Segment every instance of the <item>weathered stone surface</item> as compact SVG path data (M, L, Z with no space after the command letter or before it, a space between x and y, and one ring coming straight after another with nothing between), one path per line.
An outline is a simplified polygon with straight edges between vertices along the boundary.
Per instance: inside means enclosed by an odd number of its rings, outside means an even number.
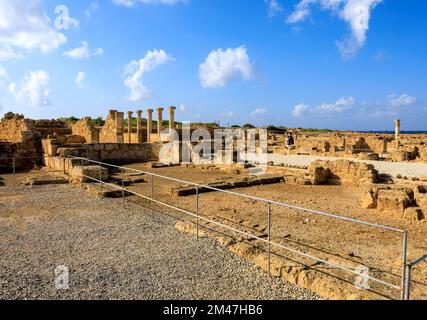
M64 177L56 176L41 176L43 177L30 178L26 178L28 179L24 180L23 184L28 185L45 185L60 184L64 184L68 183L68 179Z
M99 166L96 166L90 165L88 166L76 166L72 169L71 174L71 178L73 181L84 182L92 182L96 181L90 178L92 178L103 181L108 179L109 178L109 174L107 169L103 167Z
M375 153L362 153L359 155L359 159L364 160L378 161L380 159L379 154Z
M99 133L99 143L124 143L124 114L115 110L110 110L109 115L108 115L104 125L101 129Z
M107 187L100 184L90 184L86 186L86 190L91 194L105 198L119 198L131 196L133 195L125 190L112 190L107 188Z
M84 147L65 147L67 148L62 147L56 149L56 154L62 157L66 157L73 156L78 157L82 155L82 152L86 151L86 148Z
M308 171L313 184L318 184L327 183L329 179L339 179L343 185L352 185L363 186L375 183L378 179L378 172L375 170L373 165L346 160L326 161L320 161L320 160L312 163Z
M420 221L425 219L425 217L421 208L417 207L408 207L410 208L406 208L404 212L404 217L406 220L413 221Z
M73 135L75 135L79 136L83 138L85 143L93 144L99 142L99 131L96 127L92 121L93 120L89 117L85 117L73 125L72 128Z
M366 209L373 209L377 208L377 199L375 195L371 192L367 192L363 197L362 202L362 207Z
M408 188L398 190L378 190L378 210L389 215L394 216L399 218L403 217L406 208L413 206L415 203L414 196L414 192Z
M289 184L302 185L312 185L312 183L310 179L302 176L286 176L285 178L285 182Z
M237 188L247 187L259 185L265 185L279 183L285 180L282 175L265 175L265 176L240 179L236 179L229 181L224 181L206 184L207 187L211 187L216 189L225 190ZM180 197L183 196L195 195L197 192L196 186L184 186L176 188L172 188L171 193ZM199 187L198 190L199 194L203 193L214 192L215 190L203 187Z
M311 165L308 170L310 179L312 184L314 185L318 185L323 184L327 182L331 175L331 171L329 168L325 168L322 166Z

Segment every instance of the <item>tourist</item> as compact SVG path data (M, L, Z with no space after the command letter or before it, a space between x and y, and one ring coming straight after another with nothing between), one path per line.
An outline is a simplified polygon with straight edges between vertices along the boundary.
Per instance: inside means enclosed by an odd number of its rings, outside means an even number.
M292 133L289 133L288 135L287 144L287 148L289 148L289 149L294 147L295 145L295 141L292 135Z

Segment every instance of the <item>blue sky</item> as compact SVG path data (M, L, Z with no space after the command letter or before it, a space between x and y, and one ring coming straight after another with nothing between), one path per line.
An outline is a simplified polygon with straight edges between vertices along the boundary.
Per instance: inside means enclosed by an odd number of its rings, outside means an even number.
M177 120L220 121L222 125L247 123L340 129L375 130L393 129L394 118L401 118L403 130L427 130L427 36L426 1L412 0L134 0L72 1L0 0L0 25L0 112L14 111L36 118L54 118L62 116L105 116L110 108L124 111L174 105L178 107Z

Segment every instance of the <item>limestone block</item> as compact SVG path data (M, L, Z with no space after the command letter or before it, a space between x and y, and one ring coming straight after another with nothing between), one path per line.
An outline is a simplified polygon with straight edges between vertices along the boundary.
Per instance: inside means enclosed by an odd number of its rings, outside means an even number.
M78 166L74 167L71 173L71 177L73 181L84 182L93 182L95 181L89 178L94 178L98 180L107 180L109 177L108 169L107 169L103 167L94 165L89 165L91 166Z
M322 167L319 167L315 168L311 168L313 169L308 171L311 173L311 183L314 185L319 185L325 183L329 179L330 175L330 169L326 169Z
M411 207L414 203L414 192L410 189L402 189L400 190L378 190L378 210L385 213L399 218L403 217L406 208Z
M404 217L406 220L413 221L420 221L425 219L425 217L421 208L417 207L408 207L410 208L406 208L404 212Z
M362 207L366 209L373 209L377 208L377 199L374 193L370 192L366 192L362 199Z

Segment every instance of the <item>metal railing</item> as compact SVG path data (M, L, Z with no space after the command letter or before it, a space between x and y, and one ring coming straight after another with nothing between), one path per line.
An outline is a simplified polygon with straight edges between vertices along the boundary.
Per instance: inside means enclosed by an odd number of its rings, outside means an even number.
M99 166L99 179L85 175L82 169L82 176L86 179L97 182L117 190L121 190L124 198L126 193L142 198L151 202L188 215L196 219L196 237L199 238L200 220L253 239L257 240L268 245L268 258L267 265L269 277L271 274L271 261L272 247L279 248L305 258L310 259L336 269L359 276L360 278L360 272L330 261L303 252L276 242L271 241L271 229L272 221L271 212L272 205L275 205L303 212L348 222L397 233L402 235L402 266L401 281L400 285L396 285L369 275L363 275L363 278L393 289L401 291L401 299L407 299L406 293L409 285L406 277L408 232L400 229L355 219L342 216L304 208L279 202L222 189L170 177L132 168L115 165L80 157L68 156L68 168L71 168L71 160L80 160L83 167L85 162L95 164ZM200 214L199 203L200 189L215 191L221 193L253 200L258 202L267 204L268 210L267 214L268 220L268 231L267 239L258 236L235 228L220 222L205 217ZM154 198L154 178L158 178L188 185L196 188L195 201L196 199L196 211L192 212L161 201ZM118 169L123 177L125 171L129 171L150 176L150 197L124 187L123 180L121 186L103 181L101 170L102 166Z
M27 162L32 161L33 161L33 165L37 164L44 165L45 163L46 158L57 158L56 156L48 155L46 154L42 156L33 156L21 157L23 156L17 157L5 157L0 160L8 162L10 161L12 165L12 170L13 180L12 182L13 190L16 190L17 183L16 178L18 166L17 165L17 160L26 160ZM66 168L64 167L62 171L62 173L66 174ZM30 169L25 167L24 167L26 169ZM51 173L53 172L48 172Z
M426 260L427 260L427 254L426 254L422 256L421 257L410 262L406 265L406 282L405 291L404 300L410 300L411 288L411 284L413 268L417 265Z

